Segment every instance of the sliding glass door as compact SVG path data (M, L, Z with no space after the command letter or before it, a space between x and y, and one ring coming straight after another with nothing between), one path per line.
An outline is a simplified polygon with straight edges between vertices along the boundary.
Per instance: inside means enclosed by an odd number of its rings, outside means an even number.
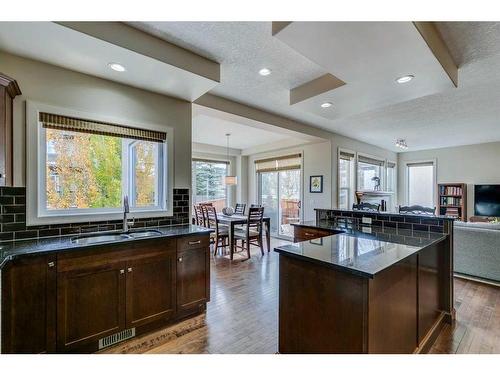
M298 222L301 216L301 169L288 169L290 170L271 171L258 173L259 179L259 202L265 209L265 216L270 216L272 235L280 237L293 237L293 228L291 224Z

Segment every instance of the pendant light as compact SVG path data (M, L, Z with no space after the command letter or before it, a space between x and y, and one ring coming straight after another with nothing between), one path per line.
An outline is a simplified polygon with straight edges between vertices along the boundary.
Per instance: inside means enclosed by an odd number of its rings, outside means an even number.
M228 175L224 177L224 182L226 186L236 185L237 183L237 176L230 175L228 170ZM227 139L227 148L226 146L227 152L227 159L229 162L229 138L231 134L230 133L226 133L228 134L225 134Z

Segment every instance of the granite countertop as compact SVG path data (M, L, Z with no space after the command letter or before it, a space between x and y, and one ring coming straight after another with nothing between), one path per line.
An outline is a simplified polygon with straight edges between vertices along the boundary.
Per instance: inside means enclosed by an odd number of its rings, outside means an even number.
M84 234L86 235L71 235L55 237L49 237L37 239L12 241L0 242L0 268L2 268L7 262L20 256L26 255L48 253L73 250L78 249L83 249L110 244L122 243L134 241L185 236L212 232L213 230L208 228L192 225L181 225L177 226L170 226L143 228L136 230L131 230L131 232L139 232L147 230L158 230L160 233L154 236L135 238L126 238L117 241L111 242L88 244L81 244L73 243L71 239L77 237L83 237L95 234L103 235L104 234L118 234L122 231L112 231Z
M408 230L400 230L393 228L381 228L361 226L339 226L332 222L323 222L318 225L313 221L296 224L308 227L326 229L341 233L316 239L280 246L274 249L278 253L325 265L364 277L372 278L378 273L396 263L416 253L430 245L441 241L447 238L448 234L424 232Z

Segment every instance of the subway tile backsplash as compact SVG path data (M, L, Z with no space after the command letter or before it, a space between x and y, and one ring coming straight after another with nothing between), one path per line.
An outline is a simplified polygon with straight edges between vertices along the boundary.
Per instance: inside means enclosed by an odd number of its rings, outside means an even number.
M56 224L37 226L26 226L26 187L0 187L0 241L5 241L17 239L23 239L86 233L101 231L117 230L122 228L122 220L115 220L95 222L86 222L66 224ZM157 226L189 224L190 220L189 215L189 189L174 189L173 200L173 216L163 217L136 219L134 228Z
M372 226L386 228L401 230L410 230L433 233L448 233L452 230L453 222L448 219L444 219L440 217L431 217L371 212L356 212L349 210L342 210L316 209L317 220L322 220L335 221L342 224L346 224L363 225L360 220L364 217L368 217L372 219Z

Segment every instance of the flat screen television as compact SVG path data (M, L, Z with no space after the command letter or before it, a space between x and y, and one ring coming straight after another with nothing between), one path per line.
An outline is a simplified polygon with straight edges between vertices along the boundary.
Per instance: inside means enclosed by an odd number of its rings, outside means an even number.
M493 185L474 185L474 214L477 216L485 216L500 217L500 184Z

